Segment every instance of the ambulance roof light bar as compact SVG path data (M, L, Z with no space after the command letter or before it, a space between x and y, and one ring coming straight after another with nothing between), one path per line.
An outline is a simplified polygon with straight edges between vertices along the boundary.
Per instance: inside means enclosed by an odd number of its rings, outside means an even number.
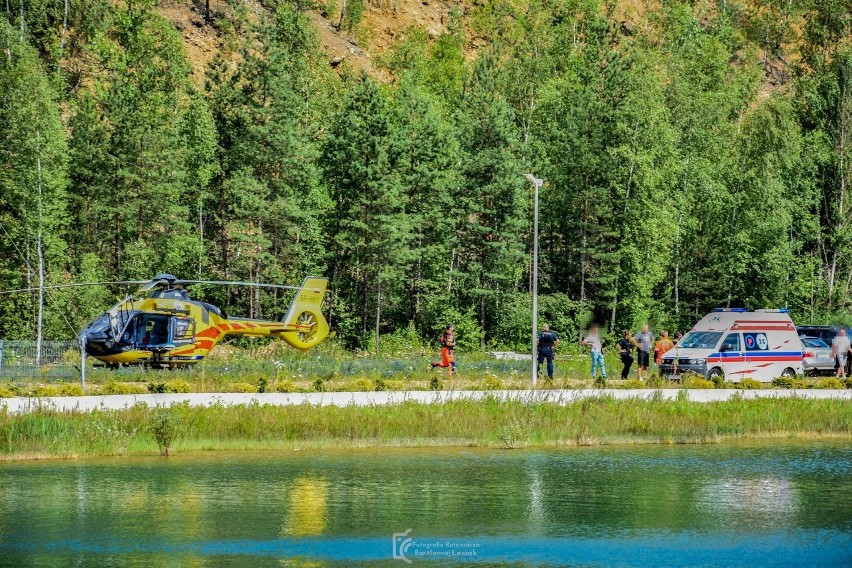
M715 312L731 312L742 313L747 312L747 308L723 308L719 307L712 310Z
M765 313L788 313L788 309L786 308L780 308L776 309L761 309L755 310L756 312Z

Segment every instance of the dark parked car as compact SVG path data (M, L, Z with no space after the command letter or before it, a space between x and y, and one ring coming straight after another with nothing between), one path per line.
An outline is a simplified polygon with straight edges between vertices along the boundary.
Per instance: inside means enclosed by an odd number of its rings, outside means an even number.
M810 375L824 373L834 373L835 369L835 363L830 345L818 337L802 337L801 340L803 347L803 365L806 374Z

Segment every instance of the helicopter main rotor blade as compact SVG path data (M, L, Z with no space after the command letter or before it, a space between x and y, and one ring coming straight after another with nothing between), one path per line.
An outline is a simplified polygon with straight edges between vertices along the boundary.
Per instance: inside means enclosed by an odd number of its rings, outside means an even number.
M226 285L251 286L282 289L298 290L302 288L298 286L293 286L261 283L240 281L226 281L204 280L177 280L173 283L182 285L187 284L203 284Z
M81 287L103 285L114 285L137 284L145 284L150 281L120 281L98 282L82 283L58 285L43 286L41 289L58 289L76 287ZM38 291L41 287L31 287L27 288L10 290L4 290L0 291L0 294L5 294L27 292Z

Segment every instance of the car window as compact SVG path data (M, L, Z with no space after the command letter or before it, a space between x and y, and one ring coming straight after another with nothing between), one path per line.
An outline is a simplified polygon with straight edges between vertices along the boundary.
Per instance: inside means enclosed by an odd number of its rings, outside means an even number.
M711 349L715 348L723 333L721 332L697 331L687 333L678 344L678 347L687 348L696 348Z
M728 351L740 351L740 338L739 333L730 333L725 339L723 343L723 347Z
M818 338L806 337L807 338L802 338L802 342L806 347L815 348L827 348L830 346L822 340Z

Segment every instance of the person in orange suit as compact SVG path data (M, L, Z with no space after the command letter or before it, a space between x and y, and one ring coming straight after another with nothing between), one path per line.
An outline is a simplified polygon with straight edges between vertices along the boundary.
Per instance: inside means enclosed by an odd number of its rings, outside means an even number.
M441 362L431 362L430 370L436 367L448 368L450 373L456 373L456 362L454 352L455 340L453 324L448 324L440 337L441 351Z

